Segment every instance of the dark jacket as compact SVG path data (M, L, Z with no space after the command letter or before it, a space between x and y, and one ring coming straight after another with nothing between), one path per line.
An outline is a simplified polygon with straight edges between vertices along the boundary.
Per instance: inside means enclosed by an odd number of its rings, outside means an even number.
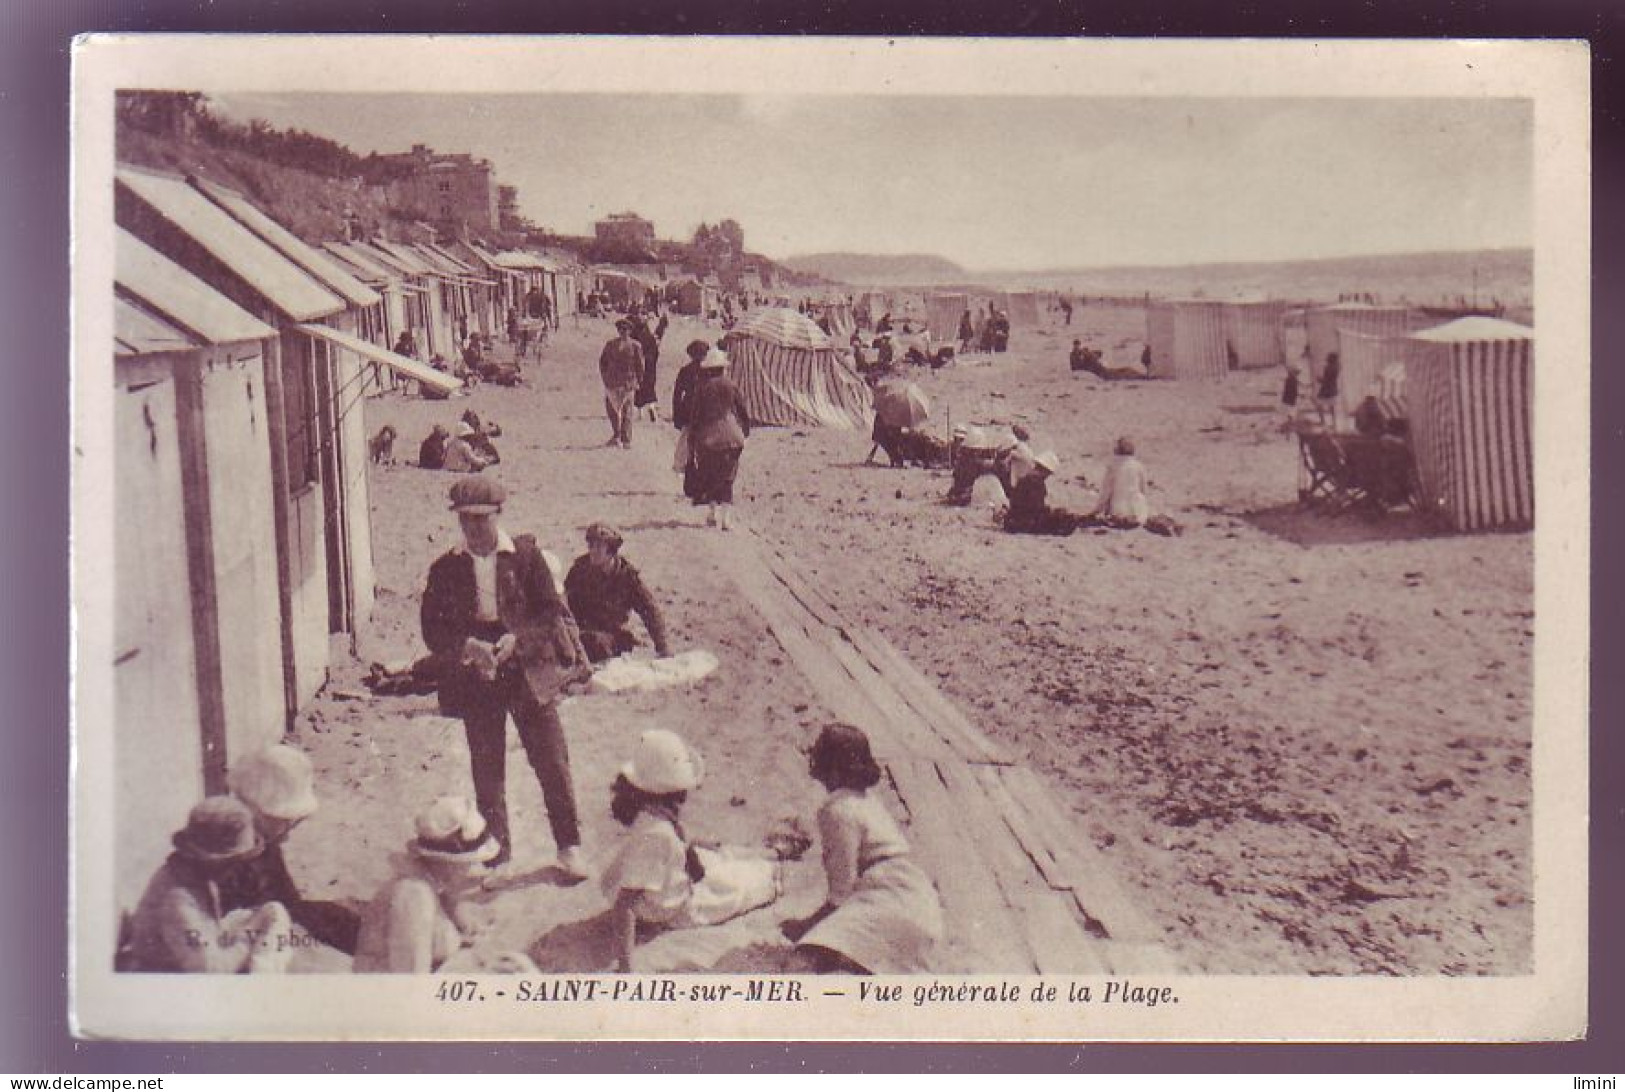
M589 555L583 555L574 562L565 580L565 594L571 611L581 629L614 632L625 628L631 612L635 611L643 621L658 654L664 656L670 654L664 621L658 607L635 567L624 558L617 556L607 572L596 568Z
M425 438L420 446L418 464L421 469L438 470L443 468L447 444L450 436L443 432L434 432Z
M708 375L702 374L690 400L691 443L697 448L713 449L742 447L749 432L748 415L741 392L725 374Z
M497 610L502 626L517 638L516 652L503 671L521 671L524 682L539 702L548 702L586 661L574 619L558 591L533 536L515 536L513 551L496 554ZM425 643L440 662L439 708L447 716L461 716L488 685L474 669L461 663L464 642L480 628L475 616L477 594L472 556L461 546L443 555L431 566L419 616Z
M691 361L679 370L674 382L671 418L673 426L680 430L689 426L692 410L691 404L694 391L699 381L701 369L698 363Z

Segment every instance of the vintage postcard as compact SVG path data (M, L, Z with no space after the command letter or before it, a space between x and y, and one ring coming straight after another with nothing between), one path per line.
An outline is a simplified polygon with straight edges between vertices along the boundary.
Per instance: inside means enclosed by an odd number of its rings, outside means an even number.
M131 37L81 39L75 48L73 1025L81 1036L154 1039L1554 1040L1586 1033L1590 59L1584 42Z

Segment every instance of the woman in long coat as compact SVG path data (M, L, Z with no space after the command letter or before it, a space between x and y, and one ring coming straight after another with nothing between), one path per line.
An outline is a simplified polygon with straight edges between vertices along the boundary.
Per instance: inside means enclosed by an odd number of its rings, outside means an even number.
M729 358L719 349L712 349L700 363L699 375L692 394L686 400L690 454L685 479L685 492L695 504L709 505L707 524L727 530L739 460L749 431L749 420L742 394L734 383L725 376Z

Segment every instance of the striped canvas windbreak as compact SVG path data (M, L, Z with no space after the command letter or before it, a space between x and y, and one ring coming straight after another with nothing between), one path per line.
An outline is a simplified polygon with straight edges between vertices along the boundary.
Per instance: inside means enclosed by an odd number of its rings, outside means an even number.
M1282 319L1287 306L1284 301L1227 302L1224 306L1225 337L1236 353L1238 367L1284 366L1285 358Z
M1407 364L1407 398L1410 405L1412 441L1424 498L1458 531L1532 527L1534 516L1532 405L1533 384L1531 339L1432 343L1416 341L1417 350Z
M1423 314L1404 307L1376 306L1360 304L1341 304L1328 307L1310 309L1305 314L1306 332L1311 358L1311 371L1315 380L1319 379L1328 354L1338 350L1338 330L1345 329L1369 335L1386 336L1403 335L1428 325L1432 321Z
M788 349L748 335L728 338L727 352L731 362L729 376L742 393L752 424L859 429L869 426L871 410L870 389L833 349Z
M1392 381L1383 384L1383 370L1396 363L1402 368L1408 359L1417 355L1416 342L1407 337L1369 335L1341 329L1338 339L1340 366L1338 409L1341 414L1352 415L1368 395L1378 395L1380 407L1389 418L1403 418L1409 415L1403 400L1403 380L1397 389Z
M969 297L963 294L929 295L926 300L926 324L933 338L940 343L953 343L957 338L960 319L969 307Z
M1151 374L1158 377L1184 379L1222 380L1228 372L1223 305L1215 301L1159 301L1151 304L1147 311L1147 339L1152 351Z

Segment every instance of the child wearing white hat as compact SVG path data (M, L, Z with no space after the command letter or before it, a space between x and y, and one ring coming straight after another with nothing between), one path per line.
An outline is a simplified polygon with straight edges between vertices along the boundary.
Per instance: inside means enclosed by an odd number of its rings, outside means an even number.
M234 873L222 889L226 910L258 906L270 900L282 903L288 910L296 927L306 935L346 955L354 954L359 920L355 912L343 904L304 899L286 864L283 848L291 831L318 809L312 763L305 754L286 744L274 744L251 754L231 768L227 781L233 795L249 808L265 847L263 852Z
M664 729L644 732L631 761L624 765L612 787L611 814L631 832L602 878L602 889L613 902L618 971L628 972L640 922L672 929L717 925L775 901L783 891L778 863L762 857L689 844L680 822L680 812L689 792L699 787L705 774L702 757L675 733Z
M501 849L473 802L462 796L444 796L436 800L415 818L416 837L407 844L408 857L400 863L400 873L378 893L363 913L353 966L355 973L428 973L439 968L468 943L461 911L462 898L481 883L475 869L494 858Z

